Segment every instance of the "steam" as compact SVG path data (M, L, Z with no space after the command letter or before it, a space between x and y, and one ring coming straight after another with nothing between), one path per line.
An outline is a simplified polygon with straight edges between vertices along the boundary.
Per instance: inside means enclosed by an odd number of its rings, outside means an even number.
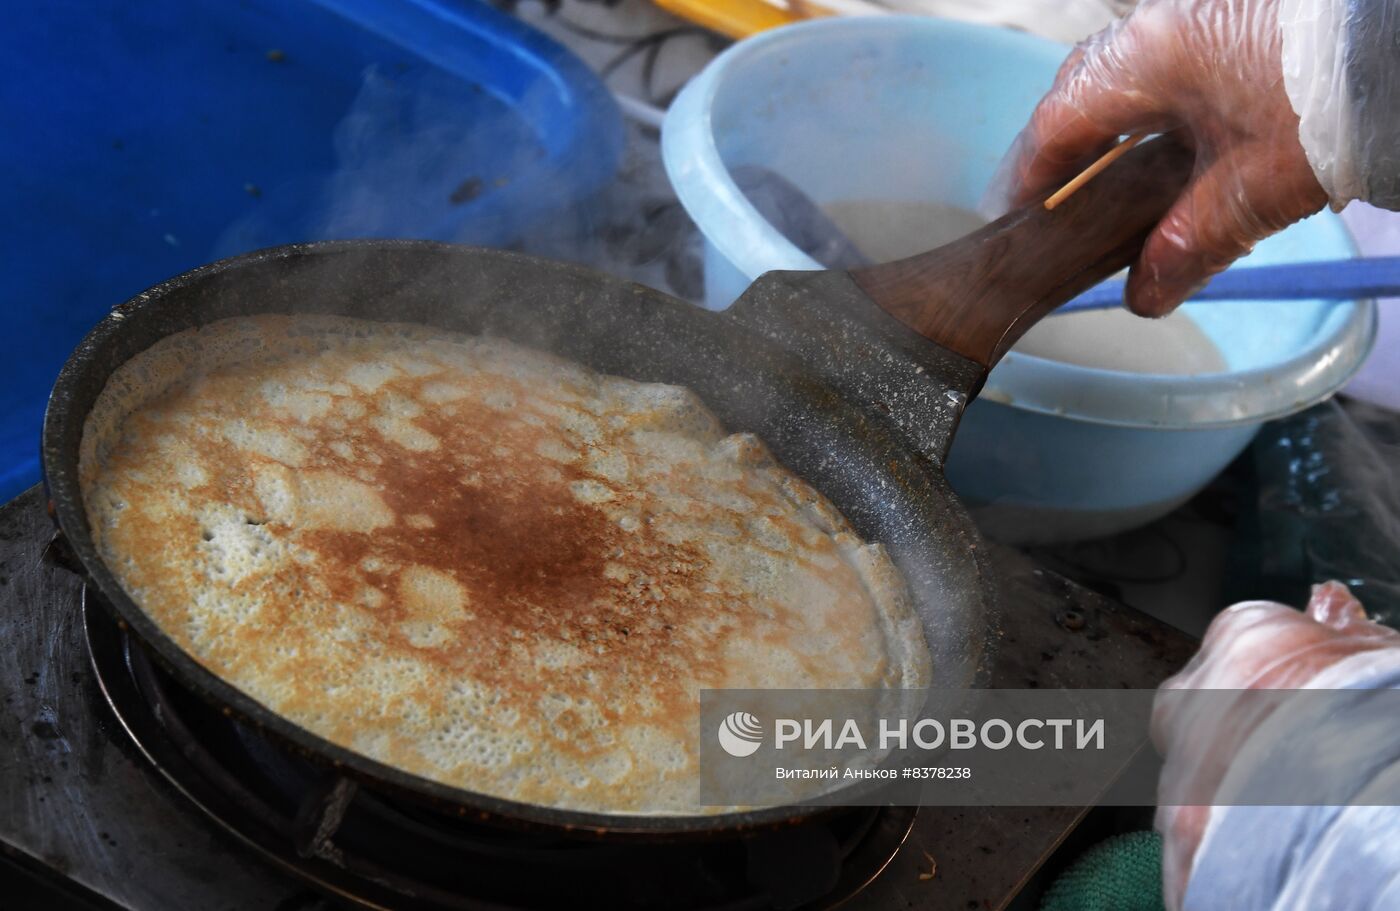
M655 131L629 124L625 156L616 180L589 198L574 201L568 172L587 163L557 159L527 127L530 116L547 117L558 89L543 78L525 92L522 116L481 89L433 70L390 73L379 66L368 68L352 104L333 131L329 170L248 191L256 199L252 213L229 226L214 245L213 259L279 244L313 240L361 238L420 238L510 249L577 263L698 301L701 295L699 237L671 191L656 149Z

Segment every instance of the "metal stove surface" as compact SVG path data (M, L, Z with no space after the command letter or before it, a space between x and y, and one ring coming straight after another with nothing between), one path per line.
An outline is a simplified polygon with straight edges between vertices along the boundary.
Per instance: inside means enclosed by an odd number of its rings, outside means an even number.
M94 678L83 638L80 583L71 573L42 559L54 531L38 487L0 509L0 711L0 855L39 881L57 886L94 908L112 905L145 911L198 908L282 911L332 907L318 892L274 866L211 822L149 766L116 721ZM1086 687L1151 687L1187 660L1193 642L1161 624L1048 573L1012 551L993 547L993 560L1002 582L1005 626L992 683L997 686ZM1006 809L921 812L897 856L846 908L1003 908L1081 818L1080 808ZM11 897L5 908L25 908Z

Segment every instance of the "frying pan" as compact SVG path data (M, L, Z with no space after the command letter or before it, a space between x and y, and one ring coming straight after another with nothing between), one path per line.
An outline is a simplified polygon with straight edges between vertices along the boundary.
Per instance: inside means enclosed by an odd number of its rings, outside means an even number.
M847 272L769 273L724 314L706 312L654 290L583 268L506 252L413 241L359 241L285 246L215 263L175 277L116 307L74 350L55 383L45 416L41 456L50 509L90 590L184 686L293 748L380 788L453 812L510 824L610 835L685 838L799 823L827 810L814 807L777 807L710 816L617 816L511 802L414 776L329 743L270 711L201 666L128 597L95 550L77 478L84 419L115 369L165 336L232 316L262 313L331 313L369 319L415 322L506 338L633 379L684 385L700 395L731 431L754 431L779 460L829 497L865 539L884 543L908 579L933 657L933 687L952 690L982 684L1000 632L994 590L981 540L943 478L942 465L960 414L995 362L1036 319L1131 262L1191 171L1192 155L1166 138L1144 144L1053 212L1037 204L1011 214L960 241L906 260Z

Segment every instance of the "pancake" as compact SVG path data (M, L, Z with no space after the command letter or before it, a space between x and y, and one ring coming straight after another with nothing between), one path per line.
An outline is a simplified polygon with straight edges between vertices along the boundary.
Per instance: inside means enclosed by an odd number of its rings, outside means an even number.
M776 462L751 434L728 434L692 391L609 376L500 339L328 316L234 318L168 337L116 370L86 420L79 476L97 550L131 598L200 663L272 711L323 738L399 769L479 793L553 807L621 814L717 812L697 805L698 691L702 688L915 688L928 683L930 657L905 582L880 545L862 543L828 501Z

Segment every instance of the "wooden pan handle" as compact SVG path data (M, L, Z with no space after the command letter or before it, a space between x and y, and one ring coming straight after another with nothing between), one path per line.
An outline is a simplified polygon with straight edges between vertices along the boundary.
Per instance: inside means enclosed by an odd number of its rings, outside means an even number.
M1169 135L1141 144L1051 211L1040 201L1015 211L958 241L913 257L850 271L855 282L877 305L921 335L990 369L1030 326L1064 302L1135 261L1146 238L1178 196L1191 175L1194 154Z

